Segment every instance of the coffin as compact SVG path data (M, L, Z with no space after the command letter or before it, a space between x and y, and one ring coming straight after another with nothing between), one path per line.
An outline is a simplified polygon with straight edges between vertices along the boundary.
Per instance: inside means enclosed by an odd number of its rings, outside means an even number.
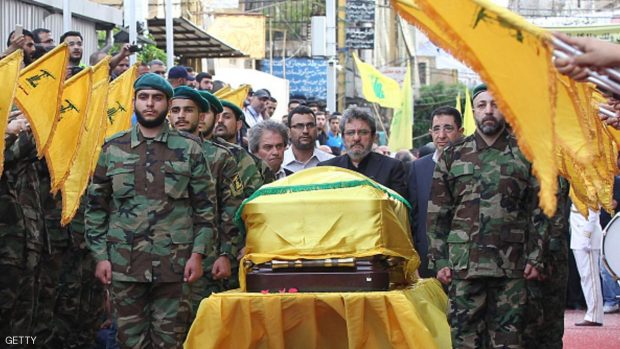
M246 233L246 253L240 267L240 282L242 290L251 292L280 290L293 288L301 292L385 290L412 283L420 260L412 245L408 217L409 203L397 193L356 172L334 167L317 167L302 171L262 187L244 202L237 213L236 220L241 229Z

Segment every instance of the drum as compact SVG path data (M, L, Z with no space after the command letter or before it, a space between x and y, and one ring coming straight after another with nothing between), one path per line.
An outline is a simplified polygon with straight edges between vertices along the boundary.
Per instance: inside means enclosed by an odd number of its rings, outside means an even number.
M605 228L603 234L602 259L604 266L616 281L620 281L620 212L616 214Z

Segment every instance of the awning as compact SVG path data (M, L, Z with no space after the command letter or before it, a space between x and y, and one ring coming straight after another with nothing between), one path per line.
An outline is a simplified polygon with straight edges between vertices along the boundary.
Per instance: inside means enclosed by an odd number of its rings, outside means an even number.
M602 40L615 41L620 40L620 24L609 24L607 25L595 25L573 26L551 27L543 27L546 29L553 32L553 31L562 32L571 35L575 36L579 36L594 37Z
M210 35L187 19L181 17L173 19L174 54L186 58L221 58L242 57L246 56L243 52L231 47L214 37ZM154 18L148 20L148 31L153 37L158 48L166 50L166 36L165 19Z

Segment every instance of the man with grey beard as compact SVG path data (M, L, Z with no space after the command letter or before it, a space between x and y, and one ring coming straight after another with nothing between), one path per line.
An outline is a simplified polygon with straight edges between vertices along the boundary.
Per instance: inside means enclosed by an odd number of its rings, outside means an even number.
M334 158L320 163L319 166L334 166L344 168L358 172L395 191L406 198L408 193L404 166L401 161L371 151L376 132L376 124L374 119L370 114L359 108L349 108L344 113L340 123L340 130L343 135L346 154Z

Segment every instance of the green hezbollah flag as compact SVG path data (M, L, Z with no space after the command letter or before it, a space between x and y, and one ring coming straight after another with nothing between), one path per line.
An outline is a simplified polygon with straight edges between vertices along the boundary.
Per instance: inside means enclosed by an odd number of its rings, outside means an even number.
M366 101L377 103L384 107L397 109L401 107L401 100L400 87L396 81L382 74L371 65L363 62L353 52L353 57L362 81L362 92Z
M391 151L395 152L404 149L411 149L413 142L412 130L413 124L413 91L411 81L410 65L408 63L405 77L401 91L401 107L395 111L391 124L388 145Z

